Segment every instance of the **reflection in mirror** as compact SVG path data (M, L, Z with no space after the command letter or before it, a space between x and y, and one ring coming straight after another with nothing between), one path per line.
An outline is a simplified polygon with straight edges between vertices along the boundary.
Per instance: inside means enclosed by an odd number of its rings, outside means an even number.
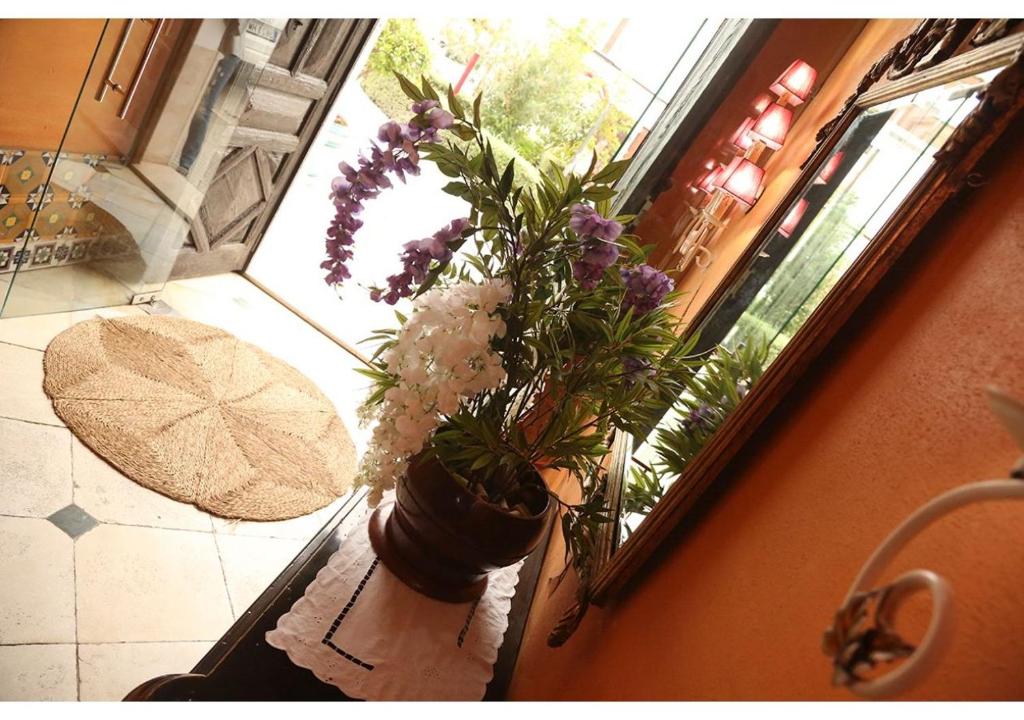
M737 284L717 304L700 327L697 350L707 358L685 392L646 438L640 440L624 483L618 543L624 543L726 418L740 402L918 183L949 136L979 102L979 93L1000 70L992 70L918 92L863 110L841 138L811 183L801 192L776 229L765 238L761 250Z

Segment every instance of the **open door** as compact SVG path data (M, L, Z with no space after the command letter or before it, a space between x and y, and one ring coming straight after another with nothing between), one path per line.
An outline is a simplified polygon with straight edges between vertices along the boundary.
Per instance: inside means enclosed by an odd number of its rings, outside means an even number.
M247 97L228 141L228 152L207 170L211 175L209 187L197 211L187 213L190 218L190 230L172 271L172 278L193 277L243 269L265 228L373 28L373 19L289 19L253 90ZM218 80L215 72L205 93L216 90Z

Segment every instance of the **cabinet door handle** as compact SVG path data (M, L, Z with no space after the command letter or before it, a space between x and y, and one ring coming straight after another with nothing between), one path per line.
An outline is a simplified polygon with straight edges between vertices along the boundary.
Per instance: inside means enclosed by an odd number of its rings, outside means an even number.
M136 19L129 19L126 24L122 32L118 46L106 72L106 76L103 81L96 97L97 102L102 102L108 89L112 89L117 92L124 92L123 87L114 81L113 77L122 56L132 29Z
M118 114L118 119L125 119L148 64L155 49L166 20L164 19L159 19L150 37L141 63L134 75L128 90L127 95L121 109Z

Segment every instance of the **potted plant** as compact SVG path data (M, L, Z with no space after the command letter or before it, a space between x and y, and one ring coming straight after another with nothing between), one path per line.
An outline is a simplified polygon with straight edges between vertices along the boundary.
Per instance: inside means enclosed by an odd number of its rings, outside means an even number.
M676 297L669 277L646 263L647 252L625 228L632 216L609 217L609 206L627 162L613 162L577 176L552 165L532 184L517 177L514 159L500 168L480 120L481 96L468 106L449 89L444 101L425 78L420 86L398 75L399 83L412 102L409 123L385 122L369 152L353 166L343 162L330 192L337 211L327 232L326 282L335 286L348 279L363 204L430 161L451 180L443 191L467 200L469 211L429 237L405 243L400 268L381 285L367 289L375 301L397 304L402 297L413 300L409 316L396 313L400 325L373 336L380 344L365 373L373 383L361 416L375 425L369 449L361 463L357 480L371 488L371 504L379 503L384 492L396 487L395 503L378 506L369 528L377 555L404 582L432 597L457 602L481 595L489 570L518 561L537 545L549 515L557 511L570 556L585 583L599 525L610 521L603 464L613 432L645 430L680 394L695 363L670 311ZM574 491L555 493L544 482L561 472L571 478Z

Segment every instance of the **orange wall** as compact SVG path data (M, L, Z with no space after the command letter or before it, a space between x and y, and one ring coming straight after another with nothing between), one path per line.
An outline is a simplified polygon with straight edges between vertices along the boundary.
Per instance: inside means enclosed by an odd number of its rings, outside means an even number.
M987 410L982 388L995 383L1024 398L1024 292L1024 195L1004 188L1024 188L1024 119L1017 120L982 164L988 184L957 199L935 220L798 387L761 430L755 443L726 471L721 496L671 539L626 595L608 607L592 609L575 635L563 649L546 648L546 635L574 593L568 582L549 596L545 579L558 571L562 548L553 543L526 631L510 696L517 699L840 699L853 697L830 685L830 663L820 650L820 637L862 563L886 534L911 511L940 492L967 481L1003 476L1020 453ZM964 508L924 533L891 564L889 578L911 568L930 568L949 578L954 588L957 620L953 642L934 673L909 697L921 699L1024 699L1024 614L1020 598L1024 575L1024 507L1008 501ZM927 613L927 601L910 606L906 623L907 637L918 637Z

